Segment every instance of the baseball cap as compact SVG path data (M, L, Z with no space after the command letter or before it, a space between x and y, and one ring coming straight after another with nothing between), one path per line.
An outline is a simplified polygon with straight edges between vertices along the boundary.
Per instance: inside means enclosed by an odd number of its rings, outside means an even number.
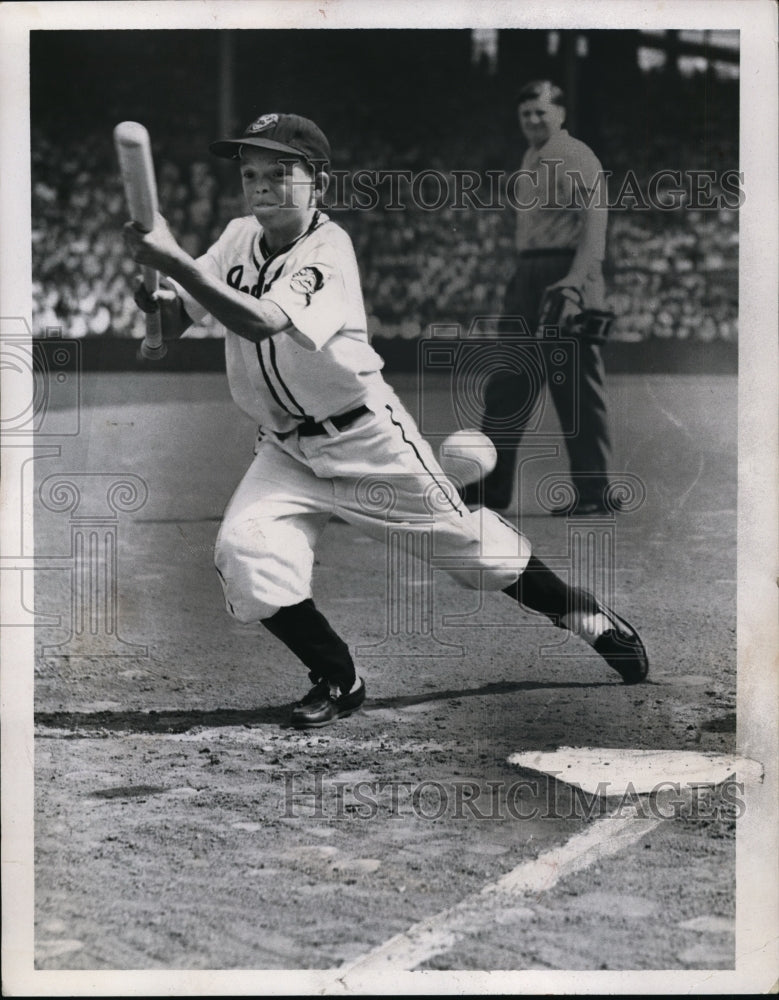
M324 134L314 122L306 118L292 114L271 113L262 115L249 124L240 137L217 141L211 144L209 148L214 155L224 158L239 158L241 146L251 146L270 149L301 156L308 161L329 162L331 155L330 145Z

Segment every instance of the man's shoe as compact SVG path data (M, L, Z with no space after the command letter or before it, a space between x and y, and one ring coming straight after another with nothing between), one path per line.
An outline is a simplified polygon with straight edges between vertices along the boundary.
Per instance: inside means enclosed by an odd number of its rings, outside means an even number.
M623 511L626 507L618 497L608 502L584 500L576 503L553 508L550 512L553 517L606 516Z
M318 682L301 701L294 706L290 720L291 725L303 728L311 728L322 727L330 724L340 717L349 716L364 703L366 691L364 682L361 678L357 689L347 694L339 694L339 689L325 681Z
M648 657L643 643L635 629L626 621L607 608L601 606L598 611L612 622L612 627L608 629L593 642L592 646L621 677L625 684L631 685L640 683L647 679L649 668Z

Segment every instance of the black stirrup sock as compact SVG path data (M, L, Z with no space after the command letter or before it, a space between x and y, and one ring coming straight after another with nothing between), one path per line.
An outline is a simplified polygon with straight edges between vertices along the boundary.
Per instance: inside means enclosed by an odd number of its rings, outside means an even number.
M503 591L523 606L543 614L559 627L564 627L563 619L575 613L594 614L600 610L598 603L592 594L585 590L569 586L535 556L531 555L524 571L517 581Z
M314 683L323 680L340 688L342 693L349 693L356 680L354 664L347 645L332 628L326 618L315 606L313 600L307 599L298 604L281 608L271 617L263 620L262 624L297 656L309 670L309 675Z

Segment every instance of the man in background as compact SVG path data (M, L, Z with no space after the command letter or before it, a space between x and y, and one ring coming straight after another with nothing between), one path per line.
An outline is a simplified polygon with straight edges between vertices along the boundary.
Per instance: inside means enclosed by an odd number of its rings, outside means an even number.
M519 125L529 145L514 192L517 211L516 245L518 253L517 267L506 288L502 334L535 337L546 292L552 289L568 289L573 310L604 310L603 260L605 253L608 208L602 165L589 147L562 128L566 116L563 91L549 80L526 83L518 97ZM552 345L542 346L542 366L523 366L519 351L517 368L501 370L491 377L486 388L483 431L495 441L499 462L489 477L467 489L464 499L498 509L506 508L513 494L518 447L547 382L557 410L568 453L573 491L572 501L552 511L559 515L588 515L614 512L618 504L609 501L607 469L611 453L600 341L593 337L577 336L577 349L555 354L551 364Z

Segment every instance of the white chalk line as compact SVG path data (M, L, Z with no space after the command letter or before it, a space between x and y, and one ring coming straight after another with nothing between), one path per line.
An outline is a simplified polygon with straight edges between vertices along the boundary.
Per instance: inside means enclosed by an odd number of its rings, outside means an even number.
M553 888L560 880L586 868L598 861L616 854L637 841L663 821L661 817L645 818L634 805L630 810L621 809L619 816L608 816L593 823L585 830L569 839L565 844L541 854L534 860L522 863L499 879L451 907L413 925L407 930L336 970L338 983L348 987L350 979L363 972L393 971L411 971L429 958L450 950L461 939L494 923L496 914L505 908L515 907L519 899L537 896Z

